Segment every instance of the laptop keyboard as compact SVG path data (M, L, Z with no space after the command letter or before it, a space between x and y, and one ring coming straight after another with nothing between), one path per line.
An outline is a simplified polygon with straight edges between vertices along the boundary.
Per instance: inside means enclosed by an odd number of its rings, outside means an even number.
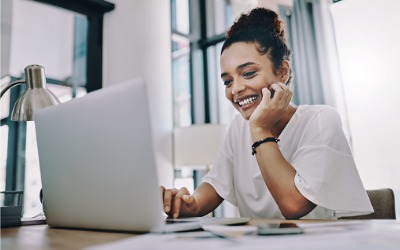
M192 219L194 218L190 219L180 218L176 219L170 218L166 218L166 224L173 224L186 223L195 222L199 222L199 220L197 219Z

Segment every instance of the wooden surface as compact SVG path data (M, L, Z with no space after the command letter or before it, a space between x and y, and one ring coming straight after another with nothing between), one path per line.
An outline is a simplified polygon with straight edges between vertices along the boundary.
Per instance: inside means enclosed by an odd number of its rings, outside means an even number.
M50 228L45 224L6 228L1 228L1 250L67 250L82 249L86 247L93 246L104 243L110 243L114 241L137 236L134 234L119 232L111 232L97 231ZM363 237L369 237L360 241L358 249L364 249L366 243L375 245L370 249L399 249L396 244L400 244L398 236L400 231L400 222L395 220L366 220L371 223L376 222L376 224L371 224ZM316 222L342 222L347 220L283 220L261 219L251 220L250 225L256 225L262 223L303 222L301 223ZM379 226L384 229L380 236L376 229ZM334 236L331 243L339 244ZM386 244L390 248L378 248ZM343 249L335 245L332 249ZM358 240L349 242L352 244L356 244ZM372 234L371 242L367 242ZM343 236L344 234L334 234Z
M85 230L50 228L45 223L44 225L33 225L17 227L5 228L1 228L1 250L54 250L68 250L81 249L87 247L135 236L135 234L132 234L120 232L113 232L95 231ZM300 222L295 220L263 219L259 219L253 220L248 224L255 225L261 223ZM302 220L302 222L327 222L320 220Z
M51 249L68 250L81 249L85 247L92 246L103 243L110 242L134 236L134 234L121 233L117 233L97 231L81 230L63 229L49 228L48 225L32 225L28 226L7 228L1 228L1 250L46 250Z

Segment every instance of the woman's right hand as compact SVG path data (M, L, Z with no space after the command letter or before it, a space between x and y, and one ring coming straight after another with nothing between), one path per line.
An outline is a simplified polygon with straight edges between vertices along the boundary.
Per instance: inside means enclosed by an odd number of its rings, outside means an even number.
M170 217L176 218L181 217L191 217L196 216L197 207L195 198L189 192L186 188L177 189L175 188L171 189L167 189L163 186L160 186L160 190L162 195L164 212Z

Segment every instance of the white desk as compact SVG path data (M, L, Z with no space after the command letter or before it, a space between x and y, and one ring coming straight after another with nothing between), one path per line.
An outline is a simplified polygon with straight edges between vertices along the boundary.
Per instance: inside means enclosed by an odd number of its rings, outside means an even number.
M221 249L289 249L293 250L305 249L309 250L334 249L375 249L384 250L389 249L400 250L400 221L375 220L371 221L348 221L326 222L311 220L301 220L292 222L305 223L305 233L300 235L268 236L249 236L237 237L232 243L228 240L218 238L190 240L182 240L182 234L150 234L137 236L133 234L79 230L60 229L50 228L46 225L35 225L1 229L1 249L20 250L75 249L83 249L89 247L96 249L119 249L123 246L129 246L129 249L200 249L204 250ZM251 220L250 225L266 222L281 222L281 220L263 220ZM114 245L102 245L108 243Z

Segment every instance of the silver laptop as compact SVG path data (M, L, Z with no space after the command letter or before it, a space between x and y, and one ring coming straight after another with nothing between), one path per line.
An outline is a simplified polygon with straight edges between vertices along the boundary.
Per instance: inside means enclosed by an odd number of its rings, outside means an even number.
M37 137L42 183L44 212L49 226L57 227L142 232L169 232L199 229L202 223L233 224L247 223L247 218L212 219L208 218L191 218L175 221L171 224L167 224L165 215L162 211L162 202L157 175L152 138L146 86L141 79L121 83L92 92L83 97L41 110L34 115Z

